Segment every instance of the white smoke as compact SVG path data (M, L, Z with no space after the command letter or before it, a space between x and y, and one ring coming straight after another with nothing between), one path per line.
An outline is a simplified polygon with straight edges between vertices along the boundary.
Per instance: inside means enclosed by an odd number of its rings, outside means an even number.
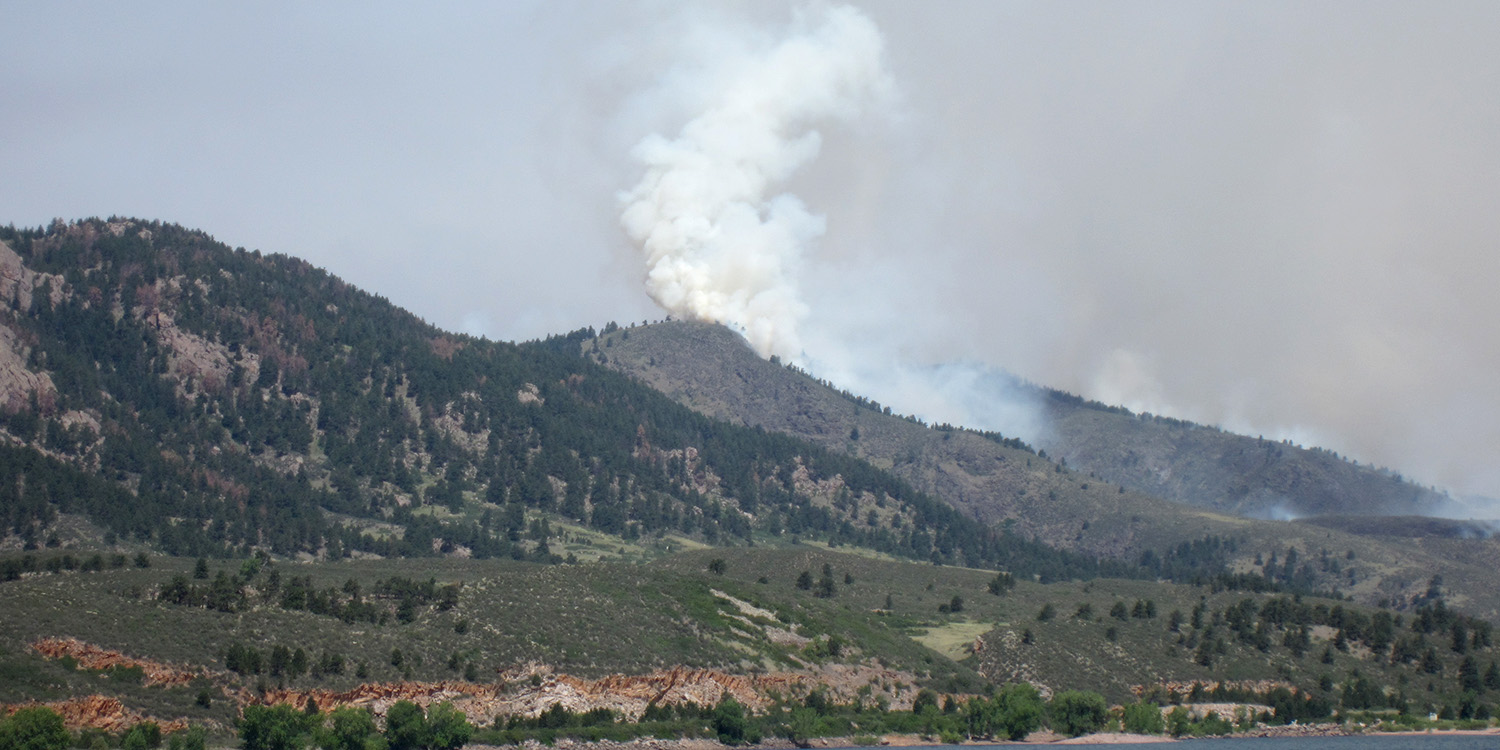
M684 125L675 140L654 133L640 142L632 153L647 169L639 184L620 195L622 226L645 254L648 292L658 304L676 316L723 323L741 332L761 356L800 357L799 327L808 310L799 290L798 275L804 255L825 230L825 222L794 195L773 191L818 154L822 144L817 124L847 120L889 99L894 88L885 67L882 34L864 14L844 5L796 14L787 35L740 60L720 61L727 76L700 113Z
M915 311L880 302L909 279L907 264L890 267L865 256L852 264L822 264L810 252L824 233L827 222L782 186L818 156L823 145L819 125L849 122L865 114L890 115L896 96L879 29L863 13L842 5L797 13L789 29L767 41L743 24L711 30L706 40L684 40L684 48L712 48L708 69L672 70L646 98L654 108L683 99L694 99L693 113L674 140L656 133L641 140L631 153L647 170L637 186L620 194L622 227L644 252L648 293L674 316L720 323L740 332L761 356L777 355L836 385L932 423L944 422L1034 439L1045 432L1036 396L1017 388L1010 378L978 363L952 361L951 353L927 351L902 334ZM805 298L799 285L805 280L818 294ZM834 190L859 190L861 186L835 185Z

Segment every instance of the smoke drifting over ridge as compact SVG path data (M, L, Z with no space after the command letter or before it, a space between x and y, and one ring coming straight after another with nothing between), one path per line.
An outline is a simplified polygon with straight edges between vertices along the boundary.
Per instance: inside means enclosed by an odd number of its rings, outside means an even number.
M902 89L898 125L872 138L872 119L830 118L816 163L805 161L787 183L828 225L801 245L781 279L795 301L795 345L777 350L820 377L911 414L1038 439L1044 426L1016 393L989 394L994 367L1106 402L1332 450L1462 493L1500 494L1494 387L1482 384L1496 362L1490 296L1475 289L1500 260L1493 248L1496 140L1485 127L1499 105L1483 94L1500 68L1485 39L1500 23L1493 6L1446 2L1438 10L1344 4L1179 5L1147 12L1104 5L1085 15L1064 7L957 2L934 9L872 0L860 6L889 39L886 62ZM717 19L722 35L756 35L773 9L755 3Z
M822 121L850 118L888 99L892 85L883 63L883 41L873 22L853 8L841 6L797 15L787 36L773 45L724 64L725 79L704 111L686 124L675 140L651 134L633 150L647 172L637 186L621 195L623 228L645 253L648 292L665 310L682 317L723 323L741 331L762 356L801 357L799 327L808 310L799 292L799 271L804 253L825 231L824 217L812 213L796 195L772 192L820 151L822 138L815 126Z
M846 5L796 11L786 35L692 75L663 77L666 86L682 86L705 75L715 83L706 103L673 140L656 133L639 142L632 154L647 170L637 186L620 194L622 227L641 248L647 266L646 289L659 306L678 317L722 323L740 332L762 357L778 356L836 384L927 420L1000 431L1034 440L1045 430L1034 394L1017 392L1013 380L980 363L930 362L904 352L901 337L871 336L861 330L876 322L862 309L851 321L829 307L849 307L838 291L826 295L819 316L803 298L804 262L826 230L826 220L792 193L775 191L819 156L822 146L821 124L838 124L874 114L889 114L896 88L886 68L883 34L866 15ZM857 275L876 293L893 287L891 278L865 272ZM838 286L818 279L825 291Z
M828 115L801 124L822 134L818 155L764 194L795 193L828 229L805 244L784 274L807 313L792 316L809 371L903 411L954 422L935 410L961 393L921 391L931 379L893 377L897 363L975 362L1099 400L1335 450L1462 494L1500 495L1500 296L1492 291L1500 270L1500 96L1500 2L1453 0L1426 3L1302 2L1007 3L990 0L726 0L710 3L560 1L440 7L311 5L101 4L83 18L63 4L9 3L0 12L8 29L0 91L17 114L0 125L2 221L36 226L58 217L137 215L203 228L232 244L301 256L444 327L508 341L659 314L640 282L641 256L620 230L618 190L638 184L646 168L629 153L651 131L670 143L743 72L787 39L819 29L824 12L788 26L794 5L855 4L884 37L884 64L899 87L898 107L867 100L860 116Z

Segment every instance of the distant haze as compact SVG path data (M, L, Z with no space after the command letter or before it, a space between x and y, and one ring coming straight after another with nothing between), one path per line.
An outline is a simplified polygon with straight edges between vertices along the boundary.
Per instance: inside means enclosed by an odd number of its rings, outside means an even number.
M849 106L797 118L818 132L816 152L783 172L763 197L796 196L800 244L782 279L796 289L797 350L819 373L845 384L870 383L893 408L938 418L975 412L969 397L990 366L1105 401L1327 447L1461 493L1500 494L1500 199L1500 4L1357 2L999 3L852 3L880 43L881 76ZM636 147L653 134L670 144L711 107L720 76L715 49L753 58L842 7L751 2L704 5L541 2L416 9L398 4L5 4L0 11L8 42L0 48L0 220L34 226L58 217L133 215L200 227L231 244L301 256L446 328L518 340L588 325L661 317L644 286L649 269L638 239L620 227L622 202L652 168Z

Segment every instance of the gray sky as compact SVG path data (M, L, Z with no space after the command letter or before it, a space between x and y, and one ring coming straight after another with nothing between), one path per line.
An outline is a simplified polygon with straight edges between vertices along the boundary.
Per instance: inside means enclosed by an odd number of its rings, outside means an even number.
M1032 380L1133 407L1326 446L1458 492L1500 492L1500 270L1500 3L1335 2L985 2L854 3L880 30L895 96L876 110L820 126L823 151L785 185L827 222L822 236L804 249L797 283L807 308L807 355L830 373L959 360L1007 368ZM786 33L792 5L537 2L500 4L224 4L11 2L1 5L0 221L35 226L59 217L130 215L200 227L228 244L301 256L444 327L508 340L662 315L643 290L644 262L620 227L618 194L642 178L631 147L653 131L670 138L703 106L718 48L761 46ZM881 399L918 411L924 399L896 388Z

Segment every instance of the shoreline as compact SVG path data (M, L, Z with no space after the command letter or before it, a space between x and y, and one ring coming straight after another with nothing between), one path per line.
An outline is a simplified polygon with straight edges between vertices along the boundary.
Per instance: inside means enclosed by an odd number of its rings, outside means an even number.
M670 739L642 738L626 741L588 741L560 738L550 746L535 740L528 740L519 746L472 744L465 746L479 750L501 750L512 746L529 750L730 750L737 747L743 750L837 750L843 748L874 747L910 748L950 746L938 739L925 739L919 735L884 735L875 746L855 745L852 737L817 738L801 746L783 738L769 739L753 745L729 746L712 739L698 738ZM1224 738L1271 738L1353 736L1500 736L1500 726L1477 729L1440 729L1384 731L1374 727L1351 729L1342 724L1328 724L1264 726L1251 732L1233 733ZM965 741L957 744L967 746L1015 745L1128 745L1152 743L1172 743L1187 739L1208 739L1204 738L1179 738L1168 735L1145 735L1120 732L1103 732L1071 737L1044 730L1032 733L1026 740Z

